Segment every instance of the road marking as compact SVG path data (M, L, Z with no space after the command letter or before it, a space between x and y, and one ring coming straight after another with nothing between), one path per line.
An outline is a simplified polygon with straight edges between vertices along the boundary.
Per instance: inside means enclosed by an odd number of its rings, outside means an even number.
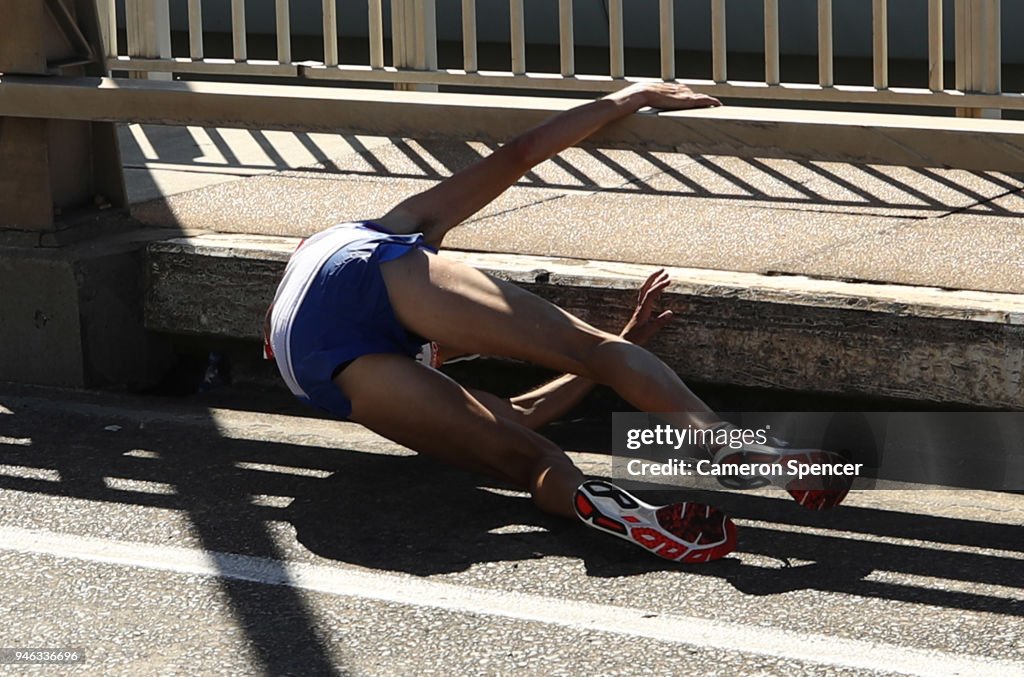
M949 592L958 592L978 596L987 596L997 600L1024 602L1024 590L1014 587L1002 585L958 580L886 570L882 564L882 568L876 569L863 578L864 581L875 582Z
M323 478L330 477L333 473L329 471L318 469L273 464L239 461L234 463L234 466L240 469L264 472Z
M122 455L136 458L149 459L159 459L160 455L159 452L141 449L133 449L123 453Z
M54 482L61 482L61 477L59 471L55 469L6 464L0 464L0 475L14 477L47 481Z
M647 638L701 648L750 654L858 669L926 676L1024 676L1024 663L904 647L895 645L684 616L653 613L645 609L562 600L538 595L473 588L402 575L370 572L234 554L6 527L0 527L0 549L193 575L209 576L273 585L284 585L321 593L542 623L576 629Z
M108 476L103 478L104 485L109 489L120 491L146 493L164 495L176 495L178 492L175 486L171 484L160 482Z
M871 535L871 543L933 550L945 553L957 552L1009 559L1024 560L1024 551L1013 551L1002 549L933 541L881 535ZM743 525L787 534L798 533L824 537L832 539L845 539L851 541L864 541L865 534L860 532L807 526L775 523L757 520L742 520Z

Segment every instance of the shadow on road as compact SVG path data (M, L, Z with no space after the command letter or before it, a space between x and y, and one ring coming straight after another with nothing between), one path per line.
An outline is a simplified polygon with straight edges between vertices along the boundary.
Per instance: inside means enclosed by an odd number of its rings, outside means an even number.
M227 437L203 414L167 415L166 408L147 400L148 411L161 413L148 421L59 410L59 406L11 406L15 413L1 418L3 440L30 439L32 444L0 443L0 488L187 512L205 549L283 559L288 556L267 530L271 522L292 524L300 544L319 557L369 568L425 576L464 571L481 562L514 562L552 556L583 559L588 575L600 577L634 576L675 566L639 552L636 547L538 512L526 496L489 480L447 468L427 459ZM1023 553L1022 527L861 507L844 507L827 514L809 513L788 500L721 492L691 492L679 498L717 504L740 521L739 552L779 561L777 568L750 565L735 557L707 565L679 567L687 573L721 578L748 595L766 595L809 589L1024 617L1024 602L970 590L976 584L1024 589L1020 558L975 552L972 548ZM225 581L237 614L271 672L280 673L290 665L319 666L321 675L332 669L301 596L288 586L262 586ZM59 482L16 475L18 469L55 469ZM170 484L172 492L151 493L144 483ZM898 583L873 575L879 572L897 573ZM103 429L110 423L123 426L116 434ZM124 481L142 482L136 489L124 488ZM284 499L267 504L265 496Z
M0 490L79 498L116 505L183 511L204 550L256 555L282 561L285 555L266 528L271 515L253 504L253 494L286 492L297 496L313 488L270 474L239 470L233 461L253 456L243 446L222 438L207 412L198 407L165 423L105 412L103 405L84 404L85 412L63 412L64 403L26 398L15 403L0 395L0 401L13 413L0 415ZM247 634L248 644L263 667L264 675L344 675L318 631L306 601L298 590L287 585L262 585L225 577L218 579L239 627ZM96 528L107 538L118 523L124 525L124 513L111 512L111 524L76 525L76 517L57 509L55 516L15 522L36 524L49 518L49 530L91 535ZM159 511L141 511L128 519L131 526L115 537L130 541L139 537L127 529L147 530L148 522L163 519ZM288 581L288 573L282 562L280 580ZM274 454L288 456L290 451L279 447ZM53 509L44 505L39 513L48 514Z

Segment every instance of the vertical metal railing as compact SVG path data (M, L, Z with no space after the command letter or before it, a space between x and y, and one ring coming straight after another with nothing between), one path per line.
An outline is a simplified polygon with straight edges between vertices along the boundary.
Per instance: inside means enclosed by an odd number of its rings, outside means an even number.
M202 11L201 6L201 0L188 0L188 24L189 52L190 58L197 60L201 60L204 55Z
M462 30L463 52L463 68L468 73L475 73L478 69L477 34L476 0L462 0Z
M712 46L712 79L719 84L727 81L727 54L726 39L727 29L725 0L711 0Z
M1001 92L1001 67L1002 63L1001 28L1001 0L983 0L980 7L982 15L981 24L977 33L977 42L981 46L980 53L976 52L982 61L981 92L989 94L995 94Z
M609 0L608 6L609 18L609 64L610 76L615 79L625 78L624 37L623 6L623 0Z
M116 17L116 5L115 0L97 0L97 5L98 15L104 47L104 55L108 60L115 58L118 54L117 24Z
M779 0L764 0L764 20L765 24L764 41L765 63L765 82L769 85L778 85L781 81L779 35Z
M392 50L394 69L407 72L437 72L436 4L434 0L392 0ZM395 88L402 89L436 90L436 85L419 82L406 82L396 81Z
M973 15L969 3L964 0L955 0L954 8L955 18L955 86L957 90L965 91L973 86L972 60L971 55L976 48L972 43L973 33L972 21ZM967 114L966 109L958 109L958 114Z
M660 0L659 5L659 30L661 65L661 76L663 80L668 81L675 80L675 41L674 18L674 0Z
M524 0L510 0L509 4L510 10L510 28L511 62L512 73L516 75L526 74L525 13Z
M233 57L236 62L243 62L247 60L247 39L245 5L245 0L232 0L231 7L232 40L233 48Z
M873 84L876 89L887 89L889 85L888 52L888 15L887 0L873 0L872 16L873 20L872 32L873 36Z
M1001 0L955 0L956 26L956 89L965 92L978 92L984 94L1001 94ZM958 108L958 115L966 117L999 117L999 111L994 109Z
M944 90L944 55L943 32L943 5L942 0L929 0L928 15L929 50L929 88L934 92L940 92Z
M170 27L169 10L166 0L127 0L125 8L126 50L129 55L158 60L169 60L171 56ZM129 69L129 76L135 78L170 79L171 73L153 72ZM112 27L112 34L116 36L116 28Z
M575 76L573 17L573 0L559 0L559 37L560 59L560 74L564 77Z
M292 76L365 82L389 82L402 89L435 89L439 84L605 91L620 87L622 80L645 79L626 70L626 23L636 4L620 0L607 0L608 71L578 75L574 11L582 8L572 0L557 0L557 68L548 73L528 72L526 0L508 0L510 27L508 39L511 64L508 73L479 72L478 0L461 0L462 69L437 69L436 0L367 0L369 63L346 63L348 34L359 35L360 27L340 26L338 0L273 0L277 61L250 59L247 41L246 0L230 0L231 59L206 58L210 42L204 43L205 0L125 0L125 44L118 45L115 0L97 0L109 67L140 77L169 77L171 71L184 72ZM996 116L999 108L1024 108L1024 94L1001 94L1001 0L954 0L955 13L944 17L944 0L926 0L920 5L927 9L927 72L918 88L890 88L889 0L844 0L871 13L872 88L835 82L833 0L817 0L809 6L816 8L817 85L788 86L781 71L781 27L794 10L793 3L763 0L764 80L746 81L729 79L727 0L657 0L658 31L647 46L658 50L658 77L668 82L677 80L676 11L690 12L698 2L710 11L710 29L704 42L710 46L711 79L686 81L711 94L728 97L957 107L959 115ZM290 3L321 5L323 62L293 62ZM171 58L168 3L180 3L187 8L188 58ZM946 91L944 61L946 50L955 56L956 82L954 90ZM385 15L391 9L392 64L385 65ZM948 20L954 21L956 43L953 51L943 41L943 27ZM893 26L894 38L905 26Z
M380 69L384 68L384 48L383 15L382 4L381 0L369 0L368 11L368 30L370 66L374 69Z
M324 57L324 66L331 67L339 65L338 38L337 11L336 0L322 0L323 39Z
M277 59L280 64L287 64L291 62L291 46L290 13L289 0L275 0L275 23L277 54Z
M818 0L818 45L819 85L823 87L830 87L834 86L833 63L833 33L832 0Z

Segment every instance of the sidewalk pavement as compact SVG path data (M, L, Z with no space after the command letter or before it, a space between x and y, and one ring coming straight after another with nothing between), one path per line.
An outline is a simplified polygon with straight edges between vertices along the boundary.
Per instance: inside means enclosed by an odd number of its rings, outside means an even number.
M764 159L747 159L644 152L571 149L527 174L519 183L449 236L449 248L672 266L1017 294L1024 293L1024 175ZM130 125L121 129L121 144L134 217L148 224L181 229L304 237L336 222L380 216L403 198L426 189L490 151L479 143L316 134Z

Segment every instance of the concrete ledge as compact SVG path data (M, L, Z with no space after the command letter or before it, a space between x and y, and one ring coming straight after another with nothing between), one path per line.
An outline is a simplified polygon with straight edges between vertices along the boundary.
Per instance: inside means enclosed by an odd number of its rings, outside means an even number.
M281 85L123 80L106 78L50 78L7 76L0 78L0 116L53 118L165 124L186 124L266 129L339 131L384 136L427 136L502 141L546 118L581 103L578 99L347 89ZM714 109L632 116L587 140L590 145L748 157L783 157L801 160L854 162L1019 172L1024 158L1024 122L907 115L727 107Z
M772 276L697 269L669 268L674 281L664 301L678 316L651 347L685 378L709 382L850 395L878 396L998 408L1024 409L1024 296L830 281L791 276ZM145 312L147 328L165 332L252 339L259 338L263 314L297 238L209 234L154 243L148 247L148 287ZM599 327L619 327L631 310L637 285L653 267L606 262L446 251L447 255L519 284L567 308Z
M145 331L143 324L145 257L145 242L149 233L134 231L94 238L64 246L0 247L0 381L74 387L145 386L154 382L170 358L160 340Z

